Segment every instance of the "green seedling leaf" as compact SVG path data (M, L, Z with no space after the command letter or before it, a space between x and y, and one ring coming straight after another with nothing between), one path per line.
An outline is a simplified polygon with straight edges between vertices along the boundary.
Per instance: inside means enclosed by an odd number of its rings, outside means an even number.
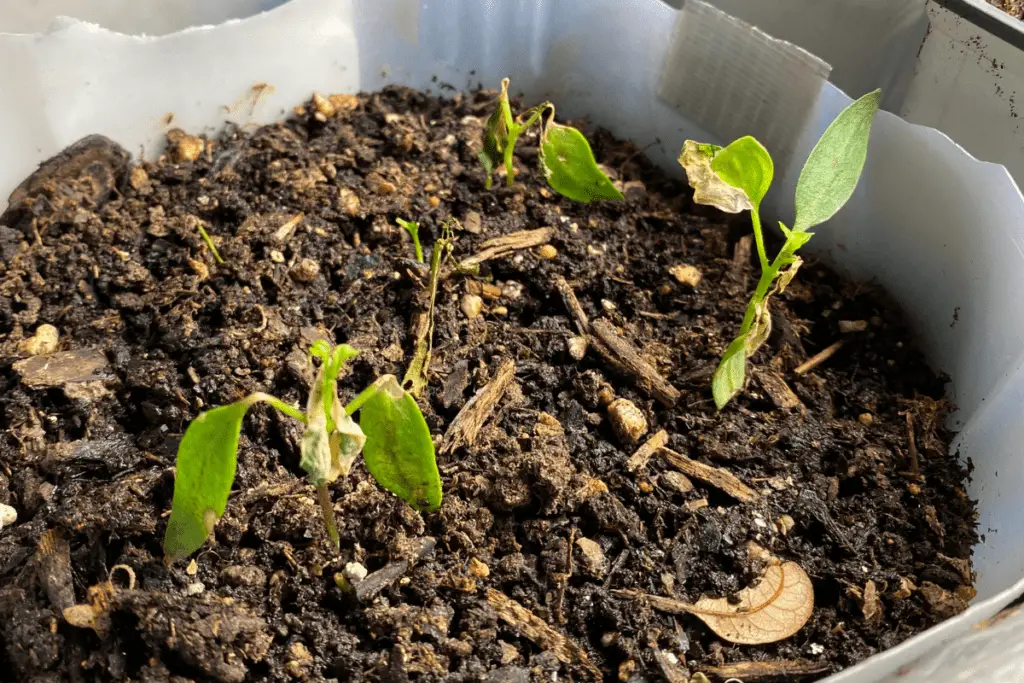
M881 91L877 90L863 96L845 108L830 125L814 147L803 168L796 187L795 200L796 217L793 230L800 233L831 218L851 197L861 174L865 163L872 124L879 105Z
M500 165L504 163L505 152L509 143L509 123L510 113L508 97L509 80L505 78L502 82L501 92L497 101L496 109L489 118L486 126L483 147L477 155L487 174L485 185L487 189L491 188L493 174Z
M250 406L269 397L259 394L254 394L241 401L201 413L188 427L180 443L177 455L177 465L171 514L164 540L165 556L171 561L187 556L202 546L212 532L215 524L224 513L236 470L238 444L243 417Z
M711 162L711 169L719 178L734 187L743 189L755 210L759 209L760 203L767 192L773 179L774 168L772 159L766 149L753 137L745 136L734 141L714 155Z
M560 194L570 199L586 203L598 200L620 200L624 197L598 166L588 142L581 132L574 128L549 121L543 132L540 148L540 157L549 185Z
M678 158L678 162L685 170L689 184L694 191L693 201L699 204L713 206L727 213L738 213L753 209L753 204L745 191L740 187L724 181L713 169L713 161L723 148L710 144L687 140Z
M416 258L418 262L423 263L424 261L424 257L422 247L418 235L419 223L412 221L408 221L401 218L397 218L396 221L401 227L408 231L412 238L414 243Z
M712 379L712 394L717 407L720 410L734 397L742 391L745 383L746 351L747 335L745 334L736 338L727 349Z
M435 452L429 429L413 397L402 389L394 376L387 375L375 382L377 390L360 408L360 425L367 438L364 450L364 458L367 468L379 484L404 500L412 507L421 510L436 510L441 504L442 495L440 478L435 459Z

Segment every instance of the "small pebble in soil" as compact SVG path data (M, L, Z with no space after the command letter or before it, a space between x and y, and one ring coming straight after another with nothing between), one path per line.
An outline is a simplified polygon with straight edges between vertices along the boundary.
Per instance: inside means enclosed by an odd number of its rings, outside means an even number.
M290 274L293 279L300 282L311 282L315 280L319 274L320 270L319 264L314 260L307 258L303 258L291 269Z
M191 596L199 595L205 591L205 585L201 582L196 582L188 584L186 588L186 595Z
M538 255L542 258L547 260L551 260L556 258L558 254L557 250L554 246L549 244L545 244L538 248Z
M692 288L696 288L702 280L702 275L699 269L691 265L685 264L680 264L670 268L670 272L679 283L687 285Z
M845 334L865 331L868 327L868 322L865 320L840 320L838 324L840 332Z
M344 565L343 573L346 579L353 583L358 583L365 579L368 573L365 566L358 562L351 562Z
M567 349L569 354L574 360L579 361L585 357L588 345L587 338L579 336L573 336L567 342Z
M667 471L659 475L658 481L663 487L674 491L678 493L687 493L693 490L694 487L692 482L684 473L673 471Z
M608 562L603 550L598 543L585 537L581 537L576 539L575 543L581 554L582 558L582 567L585 572L597 578L603 577L607 570Z
M12 506L4 504L0 504L0 530L7 526L13 525L17 520L17 511Z
M478 578L487 578L490 574L490 570L487 564L475 557L470 559L469 564L469 570L472 575Z
M238 587L245 586L251 587L258 586L262 586L266 581L266 576L263 570L254 566L236 566L226 567L221 574L225 581L231 585Z
M786 514L779 516L776 522L776 527L781 535L787 536L795 526L795 521L792 516Z
M631 444L636 442L648 431L648 423L642 411L631 401L621 398L611 402L607 409L612 426L619 439L625 443Z
M483 307L483 301L481 297L474 294L465 294L462 298L461 305L461 309L467 318L473 319L479 316Z
M19 344L19 349L22 353L32 356L49 354L57 350L59 339L59 333L56 327L48 324L42 324L36 328L34 336L24 340Z
M870 413L863 413L858 416L858 421L865 426L869 426L873 423L874 419L873 415Z

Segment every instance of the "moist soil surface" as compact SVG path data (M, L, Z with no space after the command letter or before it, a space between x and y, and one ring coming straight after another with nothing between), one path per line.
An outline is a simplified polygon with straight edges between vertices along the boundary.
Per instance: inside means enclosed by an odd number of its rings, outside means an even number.
M659 172L636 147L581 124L627 200L584 205L554 195L539 172L535 132L520 140L516 184L487 190L475 155L494 92L440 98L397 88L298 108L289 121L205 140L171 130L165 156L133 166L128 153L103 138L89 138L47 163L15 192L0 224L0 501L17 511L17 522L0 529L0 681L555 681L681 681L698 670L718 680L813 680L857 663L965 609L971 590L976 507L963 491L968 472L948 451L942 381L927 368L893 306L873 287L846 282L821 264L808 263L774 306L773 335L751 360L747 390L719 413L710 397L710 374L738 327L757 276L746 220L692 205L686 185ZM437 443L476 393L515 368L477 433L437 449L445 497L440 511L421 514L376 484L361 464L331 487L341 538L340 554L328 544L315 493L298 468L301 424L266 407L253 408L244 422L234 492L212 540L191 558L166 566L160 548L172 497L176 446L188 422L202 411L262 390L303 406L313 374L306 350L319 337L361 349L339 384L345 401L385 372L402 376L412 357L416 320L426 306L428 275L395 218L417 219L427 253L449 217L456 217L454 260L479 254L487 239L550 227L545 242L483 261L476 276L447 270L438 290L430 381L419 402ZM796 635L763 645L733 645L694 616L655 610L643 594L683 601L734 596L780 560L802 566L814 588L814 612ZM679 394L666 402L597 342L586 349L557 284L564 277L593 328L610 329ZM613 424L629 407L630 400L649 425L636 443ZM664 429L666 448L628 465L637 448ZM708 467L688 479L672 466L673 451ZM361 563L370 576L346 587L337 584L349 563ZM841 339L839 351L805 373L796 368ZM59 330L57 345L35 332L44 323ZM224 262L203 242L204 227Z

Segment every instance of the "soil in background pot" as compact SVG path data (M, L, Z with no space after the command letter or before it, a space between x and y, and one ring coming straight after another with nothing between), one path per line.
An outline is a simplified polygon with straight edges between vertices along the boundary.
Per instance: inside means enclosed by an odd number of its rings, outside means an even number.
M0 681L555 681L680 681L698 670L713 680L815 680L865 659L961 611L973 595L970 553L976 540L975 507L962 488L968 473L948 451L942 381L927 369L893 306L871 287L844 281L822 265L809 263L775 304L773 335L752 361L748 389L720 413L710 399L710 374L739 325L756 277L747 222L690 204L688 187L660 173L635 146L588 130L597 158L623 187L625 202L583 205L556 196L537 169L536 135L519 144L516 185L485 190L475 152L495 93L445 98L392 88L299 107L290 121L253 130L230 129L213 141L172 130L164 158L132 167L128 153L103 138L88 138L49 162L16 191L0 223L0 500L18 519L0 531ZM482 262L479 276L451 275L438 290L430 383L419 402L436 440L446 499L438 513L420 514L375 484L361 464L331 487L341 536L341 554L329 548L313 491L298 466L299 424L260 406L245 419L234 492L211 544L168 568L160 545L171 500L176 447L189 419L260 389L302 406L312 378L306 349L321 336L362 350L339 385L345 400L383 373L403 374L411 356L413 320L423 309L427 278L396 218L418 220L427 252L449 216L459 219L453 256L485 255L496 237L537 230ZM684 602L733 596L778 571L780 561L800 566L814 587L814 613L796 635L765 645L733 645L692 614L673 614L649 595ZM467 409L484 420L476 434L449 429ZM589 321L590 345L566 303L574 294ZM808 369L807 360L839 342L833 356ZM208 233L223 262L206 246L200 228Z

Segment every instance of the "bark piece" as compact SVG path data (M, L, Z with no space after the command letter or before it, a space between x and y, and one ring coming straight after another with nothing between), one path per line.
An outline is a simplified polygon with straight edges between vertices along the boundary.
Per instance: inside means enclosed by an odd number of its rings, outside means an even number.
M368 575L361 581L355 585L355 593L358 600L364 602L371 600L401 577L417 562L432 552L436 544L436 540L432 537L424 537L418 541L411 558L390 563L384 567Z
M107 379L103 370L107 365L106 355L99 349L80 349L71 351L61 352L31 357L14 363L12 368L21 375L22 384L31 388L59 387L70 382L89 382Z
M701 481L719 489L742 502L752 502L758 499L758 494L727 470L707 465L691 459L663 446L659 452L671 465L690 477Z
M785 381L782 375L772 370L761 368L754 371L754 376L760 386L769 396L777 407L784 410L794 409L805 410L804 405Z
M818 674L828 671L830 667L827 662L817 662L806 660L771 660L767 661L755 661L737 662L715 666L703 666L703 671L722 680L737 679L747 682L770 678L783 678L788 681L794 677Z
M507 359L500 367L494 379L474 395L460 411L451 424L445 434L439 449L440 453L449 453L460 446L473 444L481 428L491 414L515 375L515 362Z
M554 233L553 228L541 228L534 230L517 232L490 239L484 242L481 251L463 260L459 265L459 270L469 269L486 261L505 256L516 251L526 249L544 244L550 240Z
M589 660L587 653L577 644L552 627L516 601L493 589L488 589L487 601L500 617L522 635L544 650L550 650L563 664L580 666L591 680L601 680L601 674Z
M654 454L661 448L667 445L668 441L668 434L666 430L661 430L649 438L628 460L626 464L626 469L631 472L635 472L643 468Z
M620 336L611 323L604 319L592 321L590 326L599 343L595 345L600 353L618 366L624 369L632 378L637 386L667 406L672 407L680 397L680 392L661 376L655 367L645 360L634 346L627 340Z

